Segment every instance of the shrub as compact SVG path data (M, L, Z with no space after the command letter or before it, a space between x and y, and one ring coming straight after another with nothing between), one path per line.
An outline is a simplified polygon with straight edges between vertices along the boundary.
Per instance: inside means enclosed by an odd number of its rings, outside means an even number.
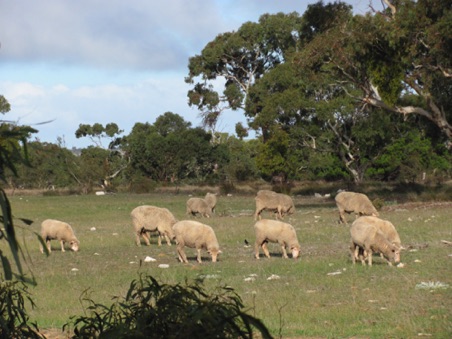
M160 284L151 276L140 276L139 280L133 280L125 298L115 298L115 302L109 307L96 303L88 298L84 300L91 304L88 308L90 314L82 317L71 318L74 328L74 338L229 338L252 338L254 328L258 329L263 338L271 338L270 334L261 321L242 311L243 305L241 299L231 288L223 287L217 293L209 294L202 288L202 281L198 280L191 284L185 282L185 286L178 284L174 285ZM63 328L68 327L72 323L66 323Z
M35 304L28 294L26 285L17 281L2 281L0 284L0 338L45 338L39 334L37 325L34 323L29 323L29 318L26 312L25 305L25 301L28 300L34 308Z

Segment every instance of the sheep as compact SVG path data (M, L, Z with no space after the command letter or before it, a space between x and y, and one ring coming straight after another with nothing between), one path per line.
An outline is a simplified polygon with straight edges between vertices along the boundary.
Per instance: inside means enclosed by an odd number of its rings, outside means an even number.
M214 213L215 213L215 209L217 201L217 197L216 194L210 193L208 192L205 197L204 199L208 204L211 208L211 212Z
M339 223L343 223L347 224L344 212L349 214L353 212L355 213L355 220L358 215L380 216L373 204L365 194L352 192L340 192L335 198L336 204L339 210L339 216L340 218Z
M76 237L72 228L68 223L62 221L51 219L47 219L42 222L41 227L41 235L42 239L46 242L46 246L50 254L51 248L50 240L56 240L60 241L61 245L61 251L65 252L64 246L65 242L68 242L71 250L77 252L79 249L80 242ZM42 245L40 245L40 250L42 254L44 251Z
M217 198L216 200L216 195L211 193L207 193L204 199L202 198L191 198L187 200L186 207L186 215L195 215L199 213L200 215L209 218L214 211L216 206Z
M298 258L300 251L300 247L295 230L291 224L275 220L263 219L256 222L254 226L256 240L255 241L255 255L256 259L259 259L259 247L261 247L266 257L270 259L270 254L267 248L267 243L270 242L279 243L281 246L284 258L288 258L286 247L290 250L294 259Z
M369 216L363 216L358 219L361 223L365 223L370 224L374 226L385 235L386 239L394 245L398 250L396 253L395 261L398 262L400 261L400 251L404 249L401 243L400 237L394 225L390 222L386 220L381 219L377 217Z
M189 263L183 248L186 246L190 248L196 248L197 252L197 261L201 264L201 249L206 249L211 256L212 262L216 262L218 254L223 252L219 249L219 245L214 230L209 226L193 220L182 220L173 225L173 230L176 238L177 248L177 252L180 262Z
M149 205L143 205L135 208L131 213L132 223L136 237L136 245L141 247L140 236L142 236L147 246L150 246L150 237L148 233L157 231L159 235L158 240L158 245L161 246L161 238L164 236L168 245L171 246L171 240L174 240L174 233L171 227L178 221L168 209Z
M267 190L259 190L255 198L256 204L256 210L254 216L254 220L261 219L261 214L263 210L274 211L276 219L283 219L284 214L293 214L295 211L295 207L293 201L291 197L287 195Z
M391 261L398 262L400 261L400 250L386 238L385 234L376 227L362 218L359 218L354 221L350 228L351 240L351 244L350 248L353 264L355 264L357 258L361 258L361 262L365 264L366 257L369 266L372 266L372 255L375 251L381 254L391 267L392 265Z

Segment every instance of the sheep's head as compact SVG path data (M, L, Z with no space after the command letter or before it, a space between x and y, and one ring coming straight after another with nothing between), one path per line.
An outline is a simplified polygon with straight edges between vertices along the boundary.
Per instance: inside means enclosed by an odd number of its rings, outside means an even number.
M395 262L396 263L400 262L400 248L392 244L383 252L384 257L387 259L389 264L391 264L391 262Z
M212 262L216 262L217 260L217 258L218 254L222 253L222 251L218 249L210 249L209 251L208 249L208 253L211 255L212 259Z
M397 246L394 246L395 250L394 248L394 261L395 263L399 263L401 258L400 255L402 248Z
M299 246L294 246L291 248L292 256L294 259L298 258L300 254L300 250Z
M71 240L73 241L70 241L69 246L70 244L70 249L75 252L77 252L79 249L79 242L75 240Z

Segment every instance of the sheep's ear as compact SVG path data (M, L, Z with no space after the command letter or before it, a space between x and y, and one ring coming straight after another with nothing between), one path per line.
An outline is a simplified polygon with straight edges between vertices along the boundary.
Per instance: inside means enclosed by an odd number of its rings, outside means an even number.
M217 253L219 253L217 254L223 253L220 249Z

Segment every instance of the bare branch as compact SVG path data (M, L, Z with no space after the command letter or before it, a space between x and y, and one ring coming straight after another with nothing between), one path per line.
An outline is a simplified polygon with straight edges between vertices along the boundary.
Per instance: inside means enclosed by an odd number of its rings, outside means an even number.
M390 0L382 0L382 3L386 4L390 9L391 11L393 19L394 18L396 14L397 9L396 8L391 2Z

